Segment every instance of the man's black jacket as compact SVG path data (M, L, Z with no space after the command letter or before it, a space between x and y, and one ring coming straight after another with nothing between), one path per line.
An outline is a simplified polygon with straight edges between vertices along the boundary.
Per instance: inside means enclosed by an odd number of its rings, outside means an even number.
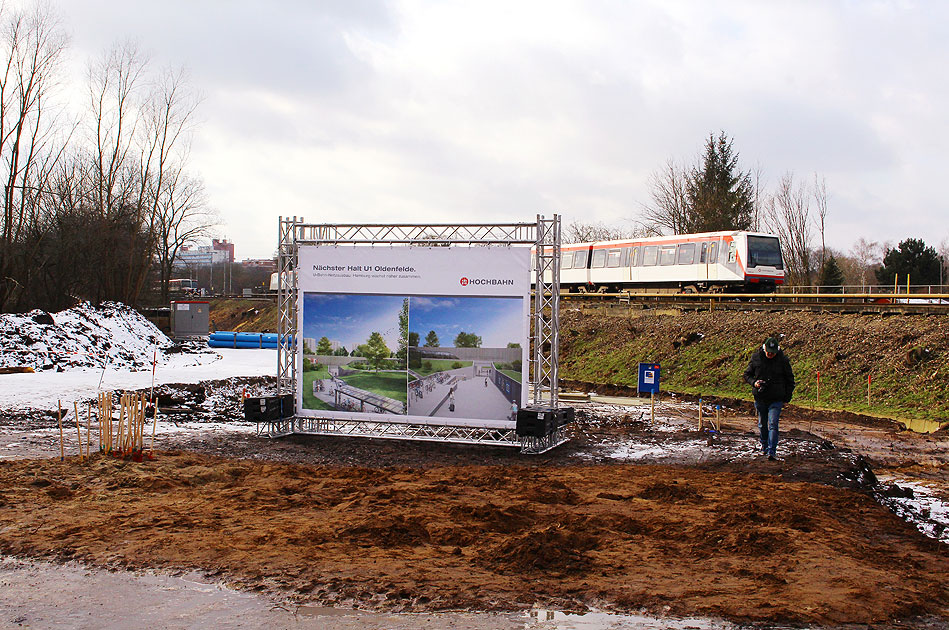
M767 404L780 401L790 403L795 385L795 381L790 363L780 348L772 359L767 358L763 349L759 348L752 356L748 366L744 373L744 378L746 382L754 387L754 383L758 380L766 381L761 388L754 388L753 392L756 402Z

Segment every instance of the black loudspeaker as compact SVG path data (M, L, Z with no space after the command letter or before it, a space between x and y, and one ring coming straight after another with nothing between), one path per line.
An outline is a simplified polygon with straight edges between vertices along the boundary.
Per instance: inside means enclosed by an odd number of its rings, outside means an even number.
M244 399L243 404L244 417L246 421L255 422L269 422L294 415L294 401L292 393L279 396L249 397Z
M516 434L520 437L542 437L567 424L574 422L574 409L570 407L553 408L545 407L527 407L518 410L516 421Z

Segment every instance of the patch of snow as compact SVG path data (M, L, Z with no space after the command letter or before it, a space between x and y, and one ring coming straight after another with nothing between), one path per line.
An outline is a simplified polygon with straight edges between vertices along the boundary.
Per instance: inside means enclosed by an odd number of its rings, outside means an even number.
M949 544L949 501L938 495L938 491L921 481L909 480L882 474L878 479L882 487L896 485L904 491L908 490L911 496L901 497L887 496L881 492L877 493L878 500L899 516L916 527L920 532L933 539Z
M83 369L151 370L153 360L163 364L179 348L153 324L135 310L121 303L107 302L95 308L87 303L51 315L37 309L26 314L0 314L0 367L30 367L37 371L57 371Z
M106 369L55 372L51 371L0 375L0 409L10 410L23 409L56 409L58 399L67 408L73 401L94 400L98 391L122 391L148 388L152 383L152 371L134 371L111 366ZM277 367L277 351L265 349L222 349L199 355L179 354L171 355L165 363L156 367L154 381L156 385L170 383L189 383L242 376L275 376Z

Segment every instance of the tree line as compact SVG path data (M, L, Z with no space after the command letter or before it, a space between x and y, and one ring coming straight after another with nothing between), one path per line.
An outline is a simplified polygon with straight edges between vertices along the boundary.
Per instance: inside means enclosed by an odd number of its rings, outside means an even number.
M216 222L208 209L202 181L187 171L189 147L199 100L182 69L157 69L133 42L118 43L87 64L84 108L75 114L60 98L56 88L64 81L64 58L68 43L67 36L47 6L12 11L5 4L0 6L0 170L3 181L2 214L0 218L0 311L16 311L37 307L52 311L65 308L80 300L114 300L135 304L154 278L160 281L165 299L173 262L181 248L206 232Z
M650 200L642 206L640 216L624 228L597 223L572 222L563 229L563 242L570 243L716 231L745 230L773 233L779 236L787 281L792 285L814 285L832 287L845 285L891 285L899 278L918 284L940 285L946 282L946 263L949 259L949 239L942 240L938 251L920 239L908 238L896 245L858 239L848 252L827 247L825 236L829 211L826 179L816 172L811 180L802 179L790 171L781 176L772 192L764 191L762 169L742 169L734 142L725 132L707 136L701 155L691 163L681 163L670 159L650 176Z

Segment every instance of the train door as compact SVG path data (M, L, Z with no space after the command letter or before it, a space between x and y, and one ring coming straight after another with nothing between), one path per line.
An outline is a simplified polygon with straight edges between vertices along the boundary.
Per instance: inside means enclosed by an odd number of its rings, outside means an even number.
M699 244L698 258L696 268L697 270L696 275L698 282L706 282L709 278L709 264L708 259L710 242L706 241Z
M737 241L734 237L726 240L722 243L723 249L721 253L723 259L721 262L727 272L724 275L723 279L736 280L743 278L739 272L738 251Z
M711 284L718 280L722 276L719 272L719 254L721 247L721 240L717 238L708 242L705 261L705 272L708 280Z

